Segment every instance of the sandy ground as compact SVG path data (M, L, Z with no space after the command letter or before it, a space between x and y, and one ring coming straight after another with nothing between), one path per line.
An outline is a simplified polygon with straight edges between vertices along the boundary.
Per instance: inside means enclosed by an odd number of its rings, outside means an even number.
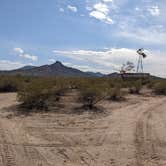
M78 104L75 99L77 95L76 93L68 93L62 98L61 103L65 103L64 108L60 109L69 112L65 114L55 113L34 113L28 116L20 115L12 115L13 110L16 103L16 94L10 93L5 94L0 94L0 166L166 166L166 97L129 96L127 101L119 103L114 103L106 101L101 102L100 105L104 107L105 113L91 114L93 113L75 114L70 113L70 110Z

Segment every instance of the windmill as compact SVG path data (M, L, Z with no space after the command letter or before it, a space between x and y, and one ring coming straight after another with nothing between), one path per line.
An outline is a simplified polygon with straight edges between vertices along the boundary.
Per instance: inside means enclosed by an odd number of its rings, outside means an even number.
M143 59L147 57L147 55L143 52L144 50L145 49L141 48L137 50L138 55L139 55L137 67L137 73L141 72L142 74L143 72Z

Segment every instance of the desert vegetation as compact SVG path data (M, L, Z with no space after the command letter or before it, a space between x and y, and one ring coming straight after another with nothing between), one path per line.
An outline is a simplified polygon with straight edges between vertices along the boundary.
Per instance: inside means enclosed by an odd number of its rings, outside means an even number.
M12 77L6 76L1 76L0 79L0 92L14 92L18 91L21 86L21 84L25 81L23 77L15 76L16 77L10 76Z
M43 165L70 165L104 165L112 165L113 161L115 165L147 165L146 162L153 163L156 161L160 162L158 165L165 162L163 155L165 152L165 147L159 146L165 142L165 123L166 115L164 110L166 106L165 101L165 97L166 81L161 79L137 80L124 80L120 78L67 78L59 77L59 78L8 76L0 77L2 93L0 93L0 115L2 142L2 155L4 159L0 161L1 165ZM119 146L124 147L119 153L117 150ZM16 102L16 95L20 103ZM16 92L14 93L3 93L5 92ZM13 88L6 88L6 85Z
M115 87L108 89L107 95L108 93L108 99L114 101L122 101L124 98L124 93L121 88L120 86L115 86Z
M155 94L160 95L166 95L166 80L163 80L158 82L156 81L157 82L153 85L153 89L155 93Z
M29 111L34 109L41 110L49 110L50 105L55 105L59 102L62 95L67 91L71 89L77 89L80 95L79 95L78 99L82 104L84 108L89 110L93 110L98 102L104 99L107 99L111 101L122 101L125 97L126 93L123 92L125 88L129 94L140 94L141 89L144 87L151 89L155 94L160 95L166 95L166 81L158 79L156 80L150 79L152 80L123 80L120 78L61 78L63 77L57 78L52 77L48 78L44 77L10 76L0 76L0 92L18 92L18 99L21 103L21 106L28 109Z
M98 102L102 100L106 95L108 86L107 86L106 82L105 84L102 80L89 79L85 79L87 80L82 81L79 87L80 93L80 100L82 101L83 105L83 106L85 109L89 109L92 110Z
M131 86L129 88L129 92L132 94L140 94L140 91L143 85L142 81L140 80L135 80L137 81L132 81L129 86Z
M60 97L68 87L68 85L66 82L66 80L61 78L57 81L57 79L51 78L35 78L30 81L30 82L23 85L22 86L19 90L18 93L18 100L22 103L21 106L25 108L31 109L44 110L48 111L49 110L49 106L53 104L55 105L60 99Z

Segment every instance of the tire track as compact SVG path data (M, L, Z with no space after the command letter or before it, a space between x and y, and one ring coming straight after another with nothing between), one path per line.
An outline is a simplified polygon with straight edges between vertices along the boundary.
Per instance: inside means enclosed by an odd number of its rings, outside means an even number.
M6 144L7 140L8 137L6 135L5 130L4 132L1 122L0 124L0 137L3 143L2 144L2 150L1 152L3 163L4 166L16 166L17 164L14 152L13 146L8 144Z
M8 132L8 129L4 130L4 128L2 124L2 122L0 122L0 141L1 139L0 146L0 153L2 160L2 166L17 166L19 165L17 159L16 160L17 154L21 152L16 150L17 149L16 146L20 146L19 147L24 149L24 153L22 155L24 154L25 159L30 163L39 162L39 164L49 165L44 157L40 153L37 149L37 147L44 147L42 146L36 146L33 144L19 144L12 142L13 140L13 136L11 132Z
M157 152L158 143L157 139L158 140L154 127L154 123L155 121L153 113L157 111L155 110L159 110L159 108L165 104L163 100L162 102L158 103L151 107L146 111L141 116L136 124L135 138L136 154L136 165L139 166L147 166L149 165L158 166L158 160L160 160L160 157L158 153Z
M152 116L151 112L147 111L148 112L145 112L141 118L137 123L136 128L136 141L135 139L136 147L136 162L137 166L142 166L146 165L146 166L150 163L152 163L154 158L153 156L156 156L155 145L152 138L152 126L150 122L150 120L152 117Z
M16 166L17 164L16 165L16 160L13 152L13 148L12 147L8 145L5 145L3 146L4 158L5 156L4 161L5 161L4 164L6 166Z
M24 151L26 158L27 156L30 161L30 163L37 163L39 165L46 165L47 164L49 166L51 165L48 163L46 158L41 154L39 150L34 147L24 147Z

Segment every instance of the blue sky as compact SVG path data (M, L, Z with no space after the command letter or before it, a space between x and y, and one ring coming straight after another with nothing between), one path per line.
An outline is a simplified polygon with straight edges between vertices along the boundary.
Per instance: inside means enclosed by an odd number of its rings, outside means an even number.
M58 60L69 66L75 67L85 71L100 71L106 73L110 73L119 69L122 64L127 62L128 60L136 63L138 57L136 51L138 48L143 47L148 56L144 61L145 67L145 71L160 76L166 77L166 20L166 1L162 0L88 0L50 0L46 1L36 0L0 0L0 70L8 70L20 67L26 65L36 65L49 64Z

